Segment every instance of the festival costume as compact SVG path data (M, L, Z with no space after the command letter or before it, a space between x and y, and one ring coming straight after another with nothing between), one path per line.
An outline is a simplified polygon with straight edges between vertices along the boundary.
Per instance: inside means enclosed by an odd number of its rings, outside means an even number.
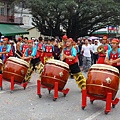
M75 57L75 59L71 60L66 58L65 61L69 66L70 69L72 74L73 74L74 79L76 80L76 84L78 84L78 87L82 89L85 89L86 87L86 80L84 76L82 74L78 65L78 61L77 52L75 48L73 47L69 50L68 51L66 47L64 50L64 54L68 56L70 56L70 55Z
M54 59L53 55L54 47L53 45L45 45L44 48L44 64L45 64L47 60L52 59Z
M30 61L30 59L26 61L30 62L29 67L27 73L25 77L25 81L29 82L31 77L32 72L33 74L34 69L38 69L37 70L41 78L41 74L43 69L43 65L44 64L40 63L39 54L37 53L37 49L34 47L32 47L32 49L27 48L25 52L25 56L28 57L29 56L33 56L33 57Z
M7 51L6 52L8 53L2 55L3 61L3 63L6 63L7 59L12 56L13 56L13 51L12 53L11 45L7 44L6 46L4 45L3 44L2 51L3 52Z

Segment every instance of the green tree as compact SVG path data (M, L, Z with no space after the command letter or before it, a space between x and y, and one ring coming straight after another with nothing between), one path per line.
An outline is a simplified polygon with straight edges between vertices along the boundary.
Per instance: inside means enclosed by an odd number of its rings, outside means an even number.
M76 37L83 36L90 34L99 29L105 27L109 25L119 25L120 23L119 24L120 16L119 18L120 12L120 5L119 1L115 0L26 0L27 4L27 5L30 9L33 16L33 25L37 27L40 32L45 35L54 36L60 36L64 33L62 33L61 27L66 30L67 34L69 37L73 37L75 39Z

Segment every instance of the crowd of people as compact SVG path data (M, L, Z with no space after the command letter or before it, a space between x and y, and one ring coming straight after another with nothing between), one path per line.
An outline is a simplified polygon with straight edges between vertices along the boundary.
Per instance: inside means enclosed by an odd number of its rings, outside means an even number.
M53 38L51 39L47 37L44 38L40 37L38 39L30 40L29 41L27 37L18 37L17 42L9 39L5 37L1 37L0 44L0 59L5 63L9 57L17 57L26 61L30 63L30 70L28 74L27 72L27 76L31 76L32 72L37 69L41 70L39 71L40 74L43 68L43 64L45 64L48 59L54 59L61 60L65 62L69 65L70 69L70 71L75 79L78 86L82 89L86 87L86 80L82 74L81 70L87 73L92 64L106 64L113 65L111 64L118 66L117 63L120 60L115 61L113 61L120 57L119 52L120 50L117 50L118 49L119 45L119 40L117 39L113 39L110 45L108 39L105 35L102 39L96 39L92 40L85 37L81 38L78 38L75 42L72 38L68 38L65 34L60 41L58 38ZM29 81L30 80L27 77L25 81ZM114 44L115 42L116 46ZM117 53L116 50L118 51ZM106 52L109 51L108 53ZM111 61L112 58L112 63ZM115 47L115 51L114 50Z

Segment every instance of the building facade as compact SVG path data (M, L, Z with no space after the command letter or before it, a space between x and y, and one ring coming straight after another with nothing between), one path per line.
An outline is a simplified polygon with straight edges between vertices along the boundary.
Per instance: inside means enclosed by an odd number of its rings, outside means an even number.
M0 22L13 23L14 23L14 8L12 6L12 2L15 0L0 0Z

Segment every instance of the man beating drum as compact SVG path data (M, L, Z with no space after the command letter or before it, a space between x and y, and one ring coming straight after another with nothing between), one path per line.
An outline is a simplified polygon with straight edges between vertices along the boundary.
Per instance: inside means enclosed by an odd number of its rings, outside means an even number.
M108 63L106 64L111 65L117 68L118 68L119 72L120 72L120 51L119 44L119 40L114 38L111 43L112 49L108 51L105 59L105 63Z
M63 53L61 57L62 62L63 60L68 64L72 74L73 74L73 76L76 81L76 83L77 83L79 88L84 89L86 88L86 80L84 76L82 74L78 65L78 60L77 53L76 49L72 46L73 40L74 39L70 38L68 40L67 38L65 45L66 43L66 47L63 49Z
M28 40L28 47L25 52L22 58L21 56L21 59L25 60L31 63L30 64L30 65L28 69L27 73L25 77L25 80L23 80L29 82L31 77L32 72L33 74L34 69L37 69L39 74L40 74L40 77L43 69L43 65L44 64L40 63L40 59L38 53L37 55L37 50L34 46L33 48L33 41L32 40Z
M11 46L12 45L8 44L8 38L4 38L3 41L2 52L0 52L0 56L2 56L3 63L5 63L10 56L13 56L13 52L12 51Z

